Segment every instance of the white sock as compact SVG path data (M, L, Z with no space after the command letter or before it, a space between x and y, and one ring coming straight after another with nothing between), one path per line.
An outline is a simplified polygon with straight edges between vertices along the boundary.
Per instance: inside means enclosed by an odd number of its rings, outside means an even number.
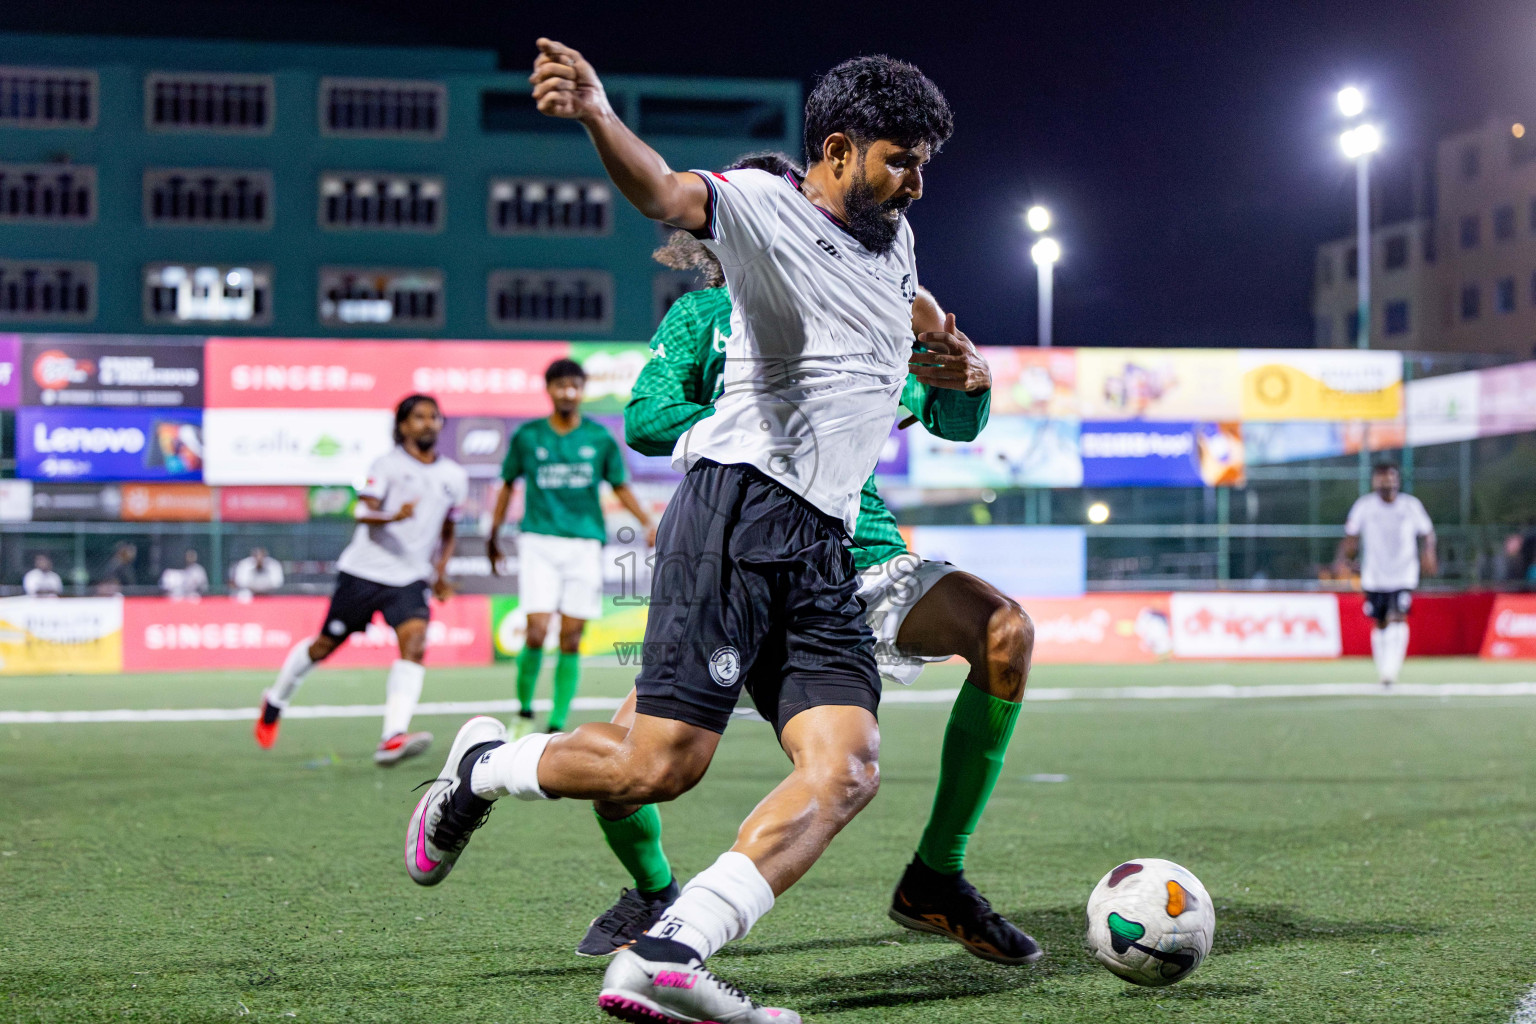
M728 942L745 936L756 921L773 907L774 897L771 887L750 858L741 853L730 851L720 856L715 863L688 882L680 896L646 934L679 942L693 949L705 960Z
M1386 631L1389 649L1388 678L1393 681L1397 681L1406 657L1409 639L1409 628L1407 622L1395 622L1388 625Z
M274 706L283 709L287 707L305 676L314 665L307 653L314 638L307 638L300 641L289 651L274 683L264 694L265 699Z
M1371 632L1371 650L1379 681L1390 681L1392 677L1388 673L1387 665L1389 658L1390 639L1386 630L1381 628L1373 628Z
M506 743L482 755L472 769L471 788L475 795L491 800L510 795L525 800L555 799L539 786L537 769L547 744L556 734L534 733L515 741Z
M423 690L425 669L423 665L402 659L398 659L391 664L386 683L386 701L383 722L383 740L407 730Z

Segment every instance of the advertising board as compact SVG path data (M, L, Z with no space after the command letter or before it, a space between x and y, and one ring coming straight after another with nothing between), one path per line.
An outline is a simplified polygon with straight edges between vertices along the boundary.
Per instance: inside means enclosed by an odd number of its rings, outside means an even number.
M17 411L17 475L27 479L60 481L161 480L199 480L203 478L204 445L201 409L109 409L54 407L24 407Z

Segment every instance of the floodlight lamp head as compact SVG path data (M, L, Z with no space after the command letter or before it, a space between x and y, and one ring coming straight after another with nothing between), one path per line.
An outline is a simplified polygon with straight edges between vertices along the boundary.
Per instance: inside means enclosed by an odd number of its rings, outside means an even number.
M1034 205L1029 208L1026 214L1026 222L1029 228L1037 233L1045 232L1051 225L1051 216L1049 211L1041 205Z
M1030 250L1033 261L1039 266L1048 266L1057 263L1061 256L1061 248L1058 242L1052 238L1046 237L1040 239Z
M1355 86L1347 86L1337 92L1337 102L1340 113L1344 116L1350 118L1356 117L1362 114L1366 104L1365 97L1362 90Z

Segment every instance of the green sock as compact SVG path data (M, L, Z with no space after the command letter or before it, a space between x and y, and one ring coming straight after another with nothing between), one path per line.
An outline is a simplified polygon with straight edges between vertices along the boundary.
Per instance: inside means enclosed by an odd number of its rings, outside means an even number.
M946 875L962 871L968 842L984 810L1003 767L1006 750L1022 705L999 699L968 683L961 687L946 728L942 748L939 780L931 815L916 852L929 868Z
M608 846L634 879L636 888L644 892L655 892L665 888L673 882L673 873L661 845L661 821L658 808L654 805L642 805L636 812L625 818L617 820L606 819L600 814L596 815Z
M571 704L578 687L580 672L580 654L561 651L557 658L554 681L553 707L548 722L549 728L554 731L560 731L564 729Z
M516 688L521 710L531 712L542 661L543 652L541 648L536 648L526 644L517 657L517 671Z

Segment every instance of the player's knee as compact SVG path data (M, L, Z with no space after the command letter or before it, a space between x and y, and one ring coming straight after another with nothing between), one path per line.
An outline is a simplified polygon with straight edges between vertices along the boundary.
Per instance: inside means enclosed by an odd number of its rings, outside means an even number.
M646 758L636 759L622 792L615 794L615 803L630 804L645 804L666 802L677 799L700 781L708 764L708 758L700 758L687 751L669 751Z
M525 647L536 649L542 649L546 642L546 631L544 627L536 627L529 626L525 632Z
M814 772L814 788L819 791L824 805L840 820L849 820L872 800L878 792L880 781L879 761L873 752L850 754L835 765L827 765Z
M988 664L1004 671L991 673L992 678L999 680L1006 691L992 694L1001 699L1017 701L1021 699L1035 640L1035 633L1032 621L1019 605L1011 600L1005 599L988 617L986 639L986 657Z

